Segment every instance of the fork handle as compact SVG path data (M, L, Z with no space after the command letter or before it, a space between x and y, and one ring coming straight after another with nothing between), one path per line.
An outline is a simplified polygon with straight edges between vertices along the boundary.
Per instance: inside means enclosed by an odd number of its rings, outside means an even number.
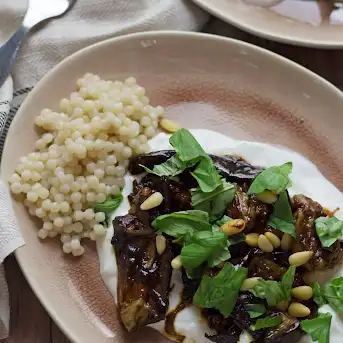
M16 59L22 40L26 33L27 29L23 24L5 44L0 47L0 88L7 78L12 69L14 63Z

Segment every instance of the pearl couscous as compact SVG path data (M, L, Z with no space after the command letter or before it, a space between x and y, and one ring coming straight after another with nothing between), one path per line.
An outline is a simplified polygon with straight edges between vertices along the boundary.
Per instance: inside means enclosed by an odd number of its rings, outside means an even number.
M38 232L38 236L43 239L60 235L63 251L78 256L83 254L84 249L80 243L83 238L95 240L106 233L104 225L105 213L94 211L95 205L104 202L108 197L120 195L120 190L124 185L124 179L129 159L132 155L149 151L148 140L157 133L158 124L165 111L161 106L152 107L143 87L139 86L133 77L127 78L124 82L101 80L97 75L87 74L77 82L78 91L70 94L70 98L65 98L60 101L60 112L44 109L36 119L36 124L43 132L35 145L36 151L21 159L14 173L9 180L12 193L22 199L30 214L43 220L42 226Z

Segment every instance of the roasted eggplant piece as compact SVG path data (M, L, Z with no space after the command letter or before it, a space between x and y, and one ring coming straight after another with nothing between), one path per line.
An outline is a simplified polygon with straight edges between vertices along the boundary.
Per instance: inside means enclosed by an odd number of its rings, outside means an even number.
M260 337L257 341L259 343L282 343L297 342L301 339L305 332L301 330L300 326L300 322L295 318L288 315L282 312L277 311L272 313L268 314L269 317L276 316L281 316L282 320L281 324L275 327L265 330L264 335Z
M174 255L168 242L165 252L161 255L157 254L155 243L155 234L153 229L139 221L137 217L129 214L128 215L116 217L113 222L114 230L114 235L112 239L112 244L114 245L118 268L118 297L117 301L119 314L125 327L128 331L132 331L144 326L164 319L167 311L169 302L170 282L172 270L170 263Z
M130 158L129 163L128 169L131 174L134 175L140 174L144 172L145 170L140 166L143 165L149 169L153 169L154 166L157 165L161 164L165 162L175 154L175 150L159 150L161 151L152 152L144 154L137 155Z
M332 268L342 260L343 254L340 246L340 242L336 241L330 248L322 248L320 241L315 230L315 220L321 216L326 216L321 205L313 200L303 195L295 195L292 200L292 206L294 215L296 222L295 226L296 228L296 238L293 243L292 250L293 252L306 251L313 251L313 256L304 266L308 271L321 270Z
M228 211L228 216L234 219L241 219L245 220L246 224L244 231L246 233L253 232L262 233L266 231L267 227L268 218L272 212L272 206L267 204L263 203L257 199L256 195L249 195L244 191L242 186L236 188L237 189L233 203L231 207Z
M202 313L207 320L208 324L211 329L216 331L218 333L215 335L211 335L205 334L206 338L213 342L218 343L238 343L241 332L242 334L242 329L239 328L230 317L226 318L218 311L214 309L204 309Z
M262 168L253 166L241 158L230 155L224 155L220 156L214 155L210 155L215 165L223 176L228 180L240 183L246 182L251 183L256 176L264 169ZM151 169L156 165L166 162L171 157L175 154L175 150L160 150L162 151L153 152L145 154L141 154L130 158L128 170L133 176L144 172L144 169L140 166L143 165Z
M147 174L140 182L134 181L133 191L129 196L129 200L131 205L130 214L136 215L144 224L149 225L158 216L164 214L191 209L191 197L189 189L183 184L167 178L165 177L159 177L152 174ZM163 194L164 199L161 205L148 211L144 211L140 209L140 205L150 196L155 192L159 192Z
M248 268L249 270L249 277L261 277L266 280L269 280L280 281L282 277L287 270L287 269L279 265L272 260L264 256L260 257L254 257L251 261Z

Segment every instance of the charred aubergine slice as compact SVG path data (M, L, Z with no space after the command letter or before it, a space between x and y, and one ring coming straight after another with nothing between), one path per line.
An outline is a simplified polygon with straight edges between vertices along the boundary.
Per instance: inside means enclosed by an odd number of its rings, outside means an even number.
M154 230L149 226L142 223L136 216L128 214L128 215L116 217L113 222L114 230L114 235L112 239L112 244L114 245L118 269L118 297L117 301L119 313L123 323L128 331L132 331L149 324L164 320L168 307L168 298L170 290L170 280L172 271L171 266L171 262L173 255L169 242L163 254L159 255L156 251Z
M241 158L230 155L216 156L218 155L209 155L221 174L228 180L239 183L246 182L251 183L258 174L263 170L262 168L253 166L245 161ZM162 150L160 151L138 155L131 158L128 167L129 171L133 176L145 172L141 165L151 169L156 165L166 162L171 157L176 153L172 150Z

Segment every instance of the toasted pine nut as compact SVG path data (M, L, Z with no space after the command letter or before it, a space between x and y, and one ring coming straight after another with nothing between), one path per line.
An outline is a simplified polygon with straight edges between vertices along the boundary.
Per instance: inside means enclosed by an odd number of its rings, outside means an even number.
M169 132L174 133L178 131L181 127L176 123L170 120L166 119L162 119L161 121L160 119L160 126L165 130Z
M156 237L156 249L158 254L161 255L163 254L166 248L166 239L163 235L159 235L157 236Z
M313 295L313 291L312 287L308 286L301 286L293 288L291 292L293 296L301 300L309 300Z
M307 317L311 313L310 309L306 306L300 303L294 302L289 306L288 311L289 315L293 317Z
M230 236L231 235L233 235L239 233L244 230L246 224L244 220L242 219L235 219L230 221L229 221L222 225L220 228L223 232Z
M272 192L268 190L266 190L261 193L257 194L256 195L257 199L264 203L268 204L272 204L276 202L278 198L277 195Z
M267 232L264 234L271 243L275 249L279 247L280 247L281 243L280 239L273 233L271 232Z
M162 203L163 199L163 195L159 192L155 192L150 196L140 205L140 209L143 210L149 210L153 208L157 207Z
M258 240L258 246L262 251L267 252L272 252L274 250L273 246L270 241L269 241L265 235L259 235Z
M172 268L177 270L180 269L181 269L182 265L181 257L179 254L178 256L174 258L171 262L171 264Z
M300 266L306 264L310 259L313 255L313 252L311 251L300 251L302 252L293 253L293 254L289 256L289 262L291 266Z
M246 244L250 245L248 246L257 247L258 245L258 240L259 234L255 233L251 233L246 235L245 240Z
M260 277L253 277L245 279L240 289L241 292L247 291L253 288L261 279Z
M286 300L282 300L284 301L280 301L276 306L276 308L277 308L282 311L286 311L287 310L289 306L289 302Z
M291 248L293 238L290 234L286 233L284 233L281 240L281 249L284 251L289 251Z

